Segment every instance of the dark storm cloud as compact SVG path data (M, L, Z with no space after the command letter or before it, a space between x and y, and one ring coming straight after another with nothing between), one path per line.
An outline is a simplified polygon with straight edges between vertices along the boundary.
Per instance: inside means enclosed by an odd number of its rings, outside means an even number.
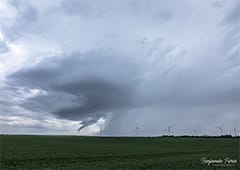
M70 56L54 57L46 59L30 68L26 68L8 76L8 83L17 86L45 90L47 94L30 98L24 101L21 106L34 111L41 112L50 112L61 118L73 120L80 120L86 117L109 112L118 112L118 110L126 111L130 109L164 104L170 107L187 108L204 106L236 104L236 94L238 87L234 83L218 81L217 77L221 75L228 66L228 62L224 62L220 67L208 65L211 60L198 62L198 66L190 66L187 68L178 70L172 64L160 73L156 72L151 79L142 78L142 74L147 71L138 61L132 61L125 56L121 56L117 53L106 50L94 50L84 54L78 53L74 53ZM234 81L236 77L233 75L230 80ZM199 70L204 67L210 71ZM154 68L153 64L150 69Z
M31 98L23 102L21 105L28 109L36 111L49 111L63 118L75 120L93 113L103 113L112 110L123 109L133 105L133 101L136 82L136 78L138 74L135 70L136 65L127 63L126 61L119 59L111 55L106 50L106 54L102 50L83 54L76 53L71 56L62 58L55 57L43 61L36 66L19 71L9 76L8 79L9 84L19 86L30 88L35 88L45 90L48 94Z
M88 79L94 78L103 79L107 81L119 82L123 85L130 82L134 83L134 82L139 75L140 67L136 60L128 60L126 56L122 56L113 51L104 49L100 49L96 50L92 50L83 54L79 53L74 53L70 55L66 56L53 56L45 59L39 63L35 66L28 68L23 69L13 74L8 76L9 80L16 84L23 85L44 87L45 89L50 88L61 88L61 85ZM73 87L69 87L70 89L75 87L73 83Z
M92 79L94 80L83 80L83 81L65 85L65 86L54 88L60 91L64 91L73 94L77 95L82 98L81 99L79 103L79 106L64 109L57 112L55 113L58 115L65 118L69 118L73 119L80 116L77 115L81 115L93 113L101 113L106 112L111 110L122 109L132 105L133 101L132 100L132 95L133 91L128 87L124 87L124 85L116 84L102 80Z

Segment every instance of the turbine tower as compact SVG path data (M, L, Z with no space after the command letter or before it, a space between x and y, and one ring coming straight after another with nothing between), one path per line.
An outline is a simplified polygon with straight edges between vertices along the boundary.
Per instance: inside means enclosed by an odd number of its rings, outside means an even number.
M194 129L193 131L195 135L196 137L197 135L197 131L198 133L197 129Z
M168 126L167 128L169 136L171 136L171 128L174 126Z
M236 138L238 136L238 132L236 128L234 128L234 134Z
M223 126L219 126L221 127L217 127L220 131L222 137L223 135Z

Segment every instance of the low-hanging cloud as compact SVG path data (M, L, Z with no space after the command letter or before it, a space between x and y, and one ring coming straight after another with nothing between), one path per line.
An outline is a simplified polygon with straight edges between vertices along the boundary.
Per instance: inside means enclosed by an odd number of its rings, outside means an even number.
M8 83L12 85L44 90L47 94L33 97L23 102L22 106L35 111L49 111L62 118L77 120L82 117L95 113L99 114L113 110L128 108L133 106L136 98L136 86L139 80L137 80L141 72L140 72L136 62L131 64L125 60L127 59L122 59L112 56L114 54L103 53L101 50L84 54L74 54L70 57L56 58L54 57L50 59L44 60L33 67L24 69L13 74L8 77Z

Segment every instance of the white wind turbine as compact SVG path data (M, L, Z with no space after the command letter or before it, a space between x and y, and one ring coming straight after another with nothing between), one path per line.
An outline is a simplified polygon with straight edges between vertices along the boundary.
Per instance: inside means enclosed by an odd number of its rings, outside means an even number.
M173 126L172 124L171 126L167 126L164 130L165 131L167 131L169 136L171 136L171 130Z
M196 137L198 132L198 131L199 130L195 129L193 131L195 135Z
M223 136L223 126L218 126L220 127L216 127L220 130L221 136Z
M240 130L237 130L235 127L234 130L234 134L236 138L238 135L238 133Z

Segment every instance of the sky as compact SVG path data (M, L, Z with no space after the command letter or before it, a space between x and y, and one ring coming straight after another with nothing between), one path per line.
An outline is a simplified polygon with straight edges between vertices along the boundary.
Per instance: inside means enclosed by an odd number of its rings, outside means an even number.
M170 133L176 135L220 135L219 127L223 127L223 134L234 134L234 128L240 130L240 81L239 77L240 67L240 0L234 0L123 0L119 1L101 0L0 0L0 133L9 134L52 134L75 135L95 135L130 136L134 135L151 136L168 134L167 127L171 127Z

